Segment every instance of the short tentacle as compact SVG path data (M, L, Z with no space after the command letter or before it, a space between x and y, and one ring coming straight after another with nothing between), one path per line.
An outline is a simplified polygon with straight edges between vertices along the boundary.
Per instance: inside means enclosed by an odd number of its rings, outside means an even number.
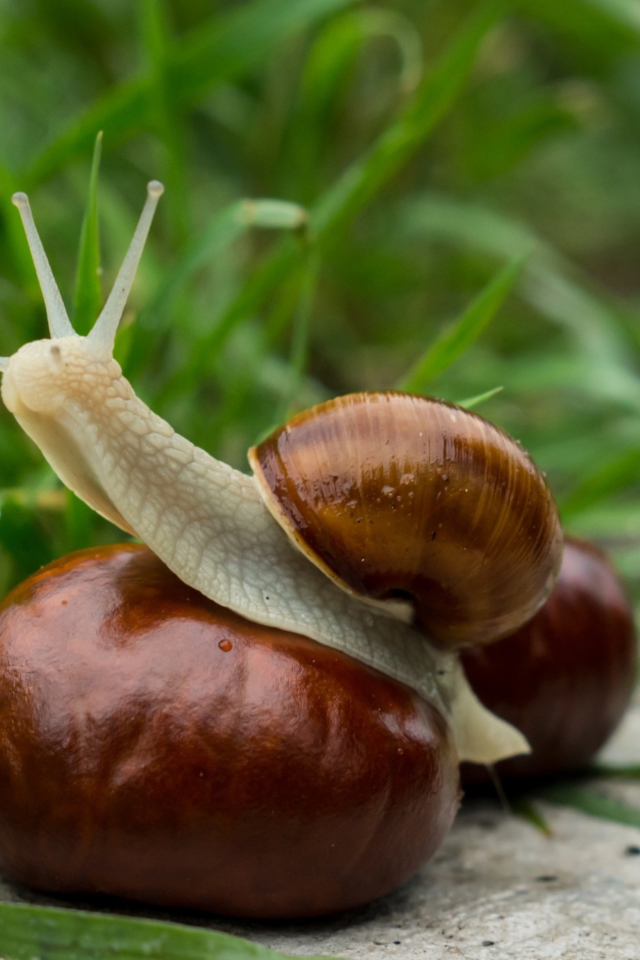
M70 321L33 219L27 195L23 193L15 193L12 198L13 203L19 210L41 289L46 309L50 334L53 339L75 335Z
M115 337L138 266L159 198L165 190L159 181L151 181L147 188L147 198L132 240L110 295L88 338L111 353L113 348Z

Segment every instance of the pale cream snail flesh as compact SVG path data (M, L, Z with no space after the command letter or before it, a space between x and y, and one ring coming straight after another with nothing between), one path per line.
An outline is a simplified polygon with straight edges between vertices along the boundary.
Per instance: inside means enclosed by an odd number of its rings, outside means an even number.
M281 528L277 506L266 506L256 480L218 461L178 434L137 397L112 355L115 335L163 186L153 181L135 235L107 302L88 337L75 335L38 235L24 193L13 197L22 217L45 302L51 338L24 345L12 357L0 359L3 401L64 483L96 511L122 529L141 539L182 581L252 621L295 632L342 651L413 688L441 710L450 723L460 758L489 763L529 749L520 733L484 709L470 689L459 666L457 652L435 645L405 620L411 612L403 586L364 602L354 594L358 589L338 575L326 576L326 563L312 556L312 563L297 549L298 536ZM554 509L550 507L543 572L538 578L535 601L525 601L529 617L543 603L553 583L561 555L561 534ZM535 474L530 461L522 453L521 474ZM418 621L428 629L429 617L422 609ZM479 519L483 496L473 505Z

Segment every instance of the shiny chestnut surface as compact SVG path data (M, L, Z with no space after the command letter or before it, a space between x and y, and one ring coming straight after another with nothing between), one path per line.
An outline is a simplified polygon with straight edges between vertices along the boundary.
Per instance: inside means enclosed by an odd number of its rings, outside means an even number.
M632 609L618 577L604 553L588 542L567 538L560 575L551 597L531 622L512 635L486 648L464 651L463 662L470 684L486 706L524 732L532 748L532 755L501 762L496 768L502 776L537 776L583 768L615 729L631 699L636 677L636 640ZM465 763L463 777L467 783L485 778L484 768Z
M458 804L457 760L441 715L409 690L343 655L301 637L251 624L189 589L143 546L121 545L73 554L45 568L9 594L0 610L0 870L8 879L47 891L110 894L152 902L251 917L310 916L352 907L384 894L408 878L434 851L450 826Z
M473 645L492 641L518 628L538 610L553 588L561 558L562 534L553 499L538 469L517 443L486 420L461 408L428 398L397 393L370 393L341 397L299 414L250 452L250 460L270 511L312 559L355 592L372 598L410 597L415 605L418 624L435 640L450 646Z

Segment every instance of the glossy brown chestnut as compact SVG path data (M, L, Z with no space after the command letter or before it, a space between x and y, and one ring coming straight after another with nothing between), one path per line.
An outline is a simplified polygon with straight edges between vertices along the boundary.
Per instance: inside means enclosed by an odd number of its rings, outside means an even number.
M409 690L344 655L302 637L252 624L188 588L143 546L121 545L76 553L48 566L10 593L0 609L0 870L8 879L46 891L111 894L151 902L251 917L302 917L350 908L384 894L408 878L431 856L449 828L458 805L458 768L446 724L436 710Z
M530 742L533 754L501 762L496 768L502 776L537 776L583 768L615 729L629 703L636 679L636 640L632 608L617 575L603 552L588 542L567 538L559 580L548 602L530 622L513 635L487 647L463 652L463 662L470 684L486 706L521 730ZM463 776L466 783L485 778L485 769L465 764Z
M299 414L248 454L268 508L306 554L326 572L354 592L373 599L410 598L415 607L417 622L435 641L448 646L484 644L511 632L532 617L550 594L561 560L562 534L555 505L543 478L523 448L494 425L462 408L420 396L397 393L372 393L343 396Z

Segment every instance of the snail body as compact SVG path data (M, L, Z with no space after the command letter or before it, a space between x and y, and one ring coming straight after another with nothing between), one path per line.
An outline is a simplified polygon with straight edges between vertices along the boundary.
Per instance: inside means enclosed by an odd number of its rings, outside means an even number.
M557 515L543 478L516 443L480 418L445 404L394 394L359 395L316 408L318 424L334 423L336 413L364 436L344 440L347 459L358 445L359 467L334 482L312 481L311 500L322 485L347 496L343 506L330 499L320 507L314 529L332 529L328 516L334 509L340 520L349 510L357 480L386 508L356 506L354 563L369 576L377 563L384 567L393 553L428 561L412 578L392 576L388 589L376 583L370 601L384 609L375 611L355 595L361 588L341 570L327 578L328 560L305 561L298 549L302 535L281 524L282 501L275 483L276 506L264 480L270 469L263 455L311 424L314 411L300 417L252 453L258 480L219 462L180 436L137 397L112 355L116 330L162 187L152 182L138 228L105 308L87 338L74 334L40 242L24 194L14 198L24 220L45 300L52 339L24 345L13 357L0 360L3 401L66 485L102 515L141 540L185 583L250 620L303 635L343 651L417 690L448 717L461 758L487 762L527 749L523 738L483 709L468 687L453 651L461 644L483 642L530 617L549 593L559 562L562 540ZM401 534L390 534L399 501L386 503L387 487L400 490L411 473ZM406 621L416 607L419 625L434 633L427 638ZM463 594L466 580L483 587L480 599ZM320 470L333 468L324 451L317 457ZM362 553L362 531L372 526L368 548ZM501 537L510 545L504 558L496 547ZM379 454L392 438L397 452ZM416 459L425 453L427 470L420 470ZM432 512L418 525L418 508ZM437 563L442 564L443 580L437 584ZM291 483L307 477L306 465ZM446 626L446 607L452 611L452 623ZM375 420L379 412L386 414L384 425ZM333 463L343 454L333 450Z
M50 564L15 589L0 607L0 871L14 882L55 893L109 894L143 901L249 917L312 916L353 907L384 894L406 880L430 857L448 830L458 806L458 760L448 726L439 712L413 691L337 651L300 636L251 623L186 586L144 546L127 544L82 551Z

